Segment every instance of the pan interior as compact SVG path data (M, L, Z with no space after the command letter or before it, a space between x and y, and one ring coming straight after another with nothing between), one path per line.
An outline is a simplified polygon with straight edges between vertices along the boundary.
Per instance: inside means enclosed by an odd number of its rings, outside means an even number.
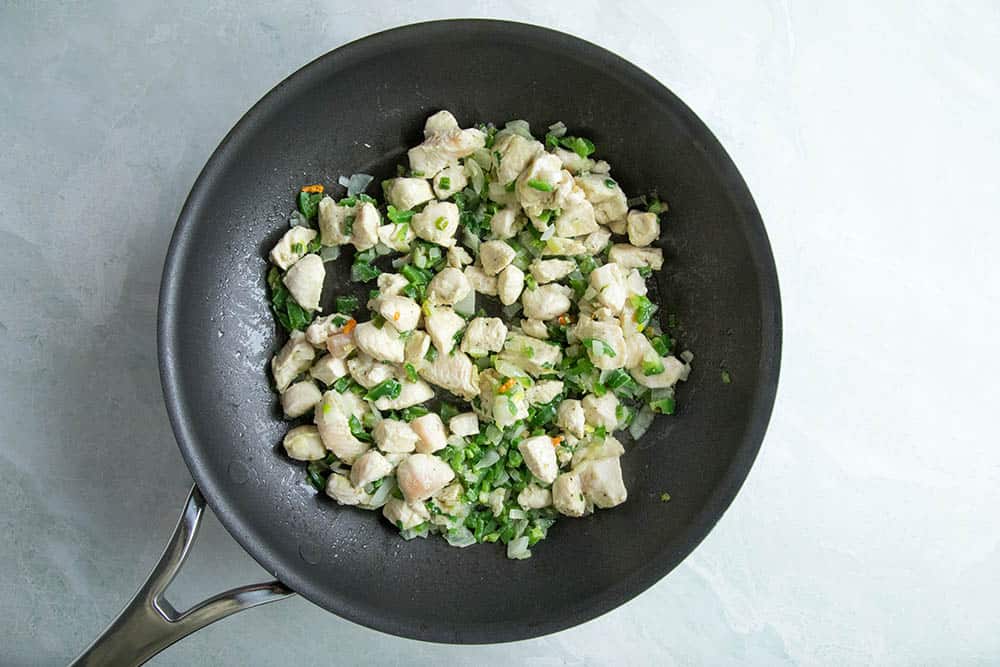
M651 78L619 58L581 40L539 28L492 21L459 21L422 24L375 35L326 55L283 82L244 117L214 154L192 191L175 231L161 291L160 352L165 395L182 453L212 507L240 543L273 574L312 601L351 620L398 635L445 642L491 642L521 639L561 629L594 617L636 595L672 569L711 529L745 478L763 436L777 381L780 322L777 279L763 227L745 183L712 135L682 103ZM677 415L658 418L650 432L622 458L629 499L623 506L587 518L559 520L528 561L509 561L497 544L454 549L439 539L405 541L376 514L337 506L304 483L303 469L280 455L280 441L286 430L265 367L281 340L267 306L265 253L285 230L296 190L304 183L336 184L337 176L366 171L379 179L393 175L407 148L419 142L424 117L446 107L463 123L526 118L537 136L556 120L593 140L628 194L658 191L670 204L661 241L667 260L658 282L662 316L675 315L683 344L696 354L691 379L679 387ZM328 267L327 295L346 289L350 252ZM720 365L728 369L732 384L720 382Z

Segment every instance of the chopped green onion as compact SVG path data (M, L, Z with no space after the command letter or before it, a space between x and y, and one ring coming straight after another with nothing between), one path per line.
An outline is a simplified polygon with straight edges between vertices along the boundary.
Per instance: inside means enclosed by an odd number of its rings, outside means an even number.
M727 370L723 369L721 372L721 379L724 384L731 384L732 380L731 373Z
M439 187L444 190L449 190L451 187L451 182L450 177L441 177L439 180Z
M642 366L643 374L646 376L651 376L659 374L664 371L664 366L660 358L653 361L643 361Z
M410 382L416 382L420 379L415 368L412 363L405 363L405 369L407 377Z
M545 192L550 192L554 189L552 185L544 181L536 179L530 179L526 182L528 186L534 189Z
M445 230L448 225L448 221L445 216L441 216L436 219L434 223L435 228L441 231Z
M560 143L563 147L573 151L581 158L586 158L596 150L594 144L588 139L581 137L576 137L568 136L560 139Z
M335 307L338 313L353 313L359 308L359 302L356 296L339 296L335 298Z
M390 378L381 382L370 389L364 397L367 400L376 400L385 397L392 399L398 398L402 389L401 383L393 378Z
M650 343L659 356L664 357L670 355L671 346L671 342L668 336L664 335L650 338Z
M652 274L652 268L648 266L637 267L637 270L640 276L645 279L650 277Z
M336 381L332 387L339 393L345 393L352 384L354 380L349 376L344 376Z
M318 211L318 205L323 196L323 193L312 193L301 191L298 197L298 204L300 212L309 220L316 218Z
M612 179L608 178L604 180L604 184L607 188L612 189L614 189L617 185L615 181Z
M598 355L602 354L613 358L617 356L614 348L604 341L600 339L590 338L582 339L581 343L593 353Z
M400 412L404 420L408 422L419 417L429 414L429 410L425 407L417 405L405 408Z
M670 501L671 499L671 495L667 492L662 492L660 496L660 500L665 503Z
M675 399L672 397L668 397L660 400L651 402L650 407L654 412L669 415L674 413L675 409Z
M605 386L611 389L617 389L627 384L631 381L631 377L628 372L622 369L613 369L607 376L604 382Z
M653 314L657 308L648 297L640 295L632 295L629 300L635 310L634 319L639 326L639 332L649 323Z
M291 245L291 250L293 253L300 254L305 252L305 247L302 242L298 242Z
M352 414L349 418L348 421L351 433L357 439L364 442L372 442L372 436L364 430L364 428L356 415Z
M390 204L387 209L387 218L394 223L400 223L409 222L416 212L409 210L401 211Z
M514 180L504 186L506 192L513 192L515 188L516 184L516 180Z

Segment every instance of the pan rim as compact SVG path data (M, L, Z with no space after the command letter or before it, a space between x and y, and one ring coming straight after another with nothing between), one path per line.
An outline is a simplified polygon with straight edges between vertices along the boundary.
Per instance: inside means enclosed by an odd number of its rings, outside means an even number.
M725 513L745 481L761 447L774 404L778 383L782 337L782 318L777 271L763 221L744 179L716 137L685 103L644 70L604 48L570 34L526 23L488 19L452 19L409 24L368 35L325 53L286 77L249 109L223 138L200 172L182 208L167 251L159 293L157 344L162 389L170 423L183 459L207 501L229 533L260 564L275 577L313 603L348 620L379 631L417 640L462 644L488 644L528 639L560 631L599 617L634 598L667 575L699 545ZM744 227L760 290L763 346L749 421L732 461L708 500L683 530L673 538L674 552L662 551L644 567L633 571L612 586L566 609L550 621L528 625L514 622L476 626L460 629L410 625L400 618L370 613L336 594L320 596L307 578L281 567L281 560L251 534L252 519L237 515L217 479L206 472L197 441L188 424L174 349L178 288L190 238L199 218L202 201L210 192L215 175L227 162L236 145L274 112L287 94L304 87L333 59L349 61L384 51L399 39L416 39L439 30L484 29L498 36L534 41L559 41L579 52L606 62L608 72L625 77L648 94L669 105L702 143L701 149L747 223Z

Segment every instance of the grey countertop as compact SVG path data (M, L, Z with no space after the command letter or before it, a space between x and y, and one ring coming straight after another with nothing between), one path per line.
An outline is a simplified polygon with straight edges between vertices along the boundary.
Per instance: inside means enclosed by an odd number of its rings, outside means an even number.
M198 171L230 126L266 91L305 62L347 41L387 27L451 15L499 16L552 26L597 42L647 69L682 97L716 133L743 171L768 225L781 277L786 327L782 381L769 435L744 491L705 543L671 575L627 605L584 626L540 639L504 646L448 647L393 638L350 624L298 598L240 614L201 631L157 657L155 664L628 664L996 664L1000 659L996 601L1000 596L1000 454L996 439L998 294L1000 131L1000 11L995 3L745 3L575 2L295 3L13 2L0 4L0 323L0 616L0 665L61 664L83 648L130 597L161 551L191 482L170 431L161 396L154 343L157 290L164 255L177 213ZM204 594L267 576L211 518L172 593L180 607Z

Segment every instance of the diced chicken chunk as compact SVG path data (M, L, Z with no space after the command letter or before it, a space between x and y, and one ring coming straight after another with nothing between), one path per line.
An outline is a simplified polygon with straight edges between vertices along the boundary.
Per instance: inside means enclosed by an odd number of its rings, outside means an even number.
M455 481L448 485L432 497L438 505L446 514L454 516L462 514L464 505L462 496L464 489L460 482Z
M315 426L304 425L291 429L285 436L282 443L287 455L293 459L301 461L311 461L325 458L327 451Z
M584 437L585 431L585 415L583 407L580 401L575 399L568 399L561 402L558 409L556 423L562 429L578 438Z
M377 312L395 329L399 332L411 331L417 326L421 313L420 307L414 300L407 297L397 295L379 296L374 305Z
M589 274L589 284L597 293L597 300L615 314L620 313L624 305L627 294L626 283L626 274L617 263L611 262L595 269Z
M469 401L479 394L478 375L476 367L467 355L456 350L453 354L440 353L435 360L425 363L418 371L425 380Z
M318 205L318 220L320 231L321 243L326 246L336 246L348 244L351 240L351 234L348 230L348 219L355 215L355 206L342 206L336 203L328 194L322 198Z
M504 241L498 240L494 240L481 243L479 251L479 257L484 271L487 275L494 276L499 273L510 264L516 255L516 253L512 247Z
M356 488L345 475L339 473L335 473L328 476L325 491L327 495L341 505L355 506L361 504L367 504L371 497L362 489Z
M573 330L575 337L586 347L589 359L597 367L603 370L609 370L624 367L626 360L626 349L625 340L621 328L616 320L597 321L582 317Z
M465 266L473 263L473 259L469 254L466 249L461 246L456 244L447 250L447 262L449 267L461 269Z
M419 205L434 199L433 191L428 181L421 178L396 178L383 181L383 188L387 203L392 205L400 211L410 210Z
M340 332L346 323L350 320L349 316L338 314L334 314L317 318L306 328L306 337L309 342L316 347L320 348L325 347L329 337Z
M561 347L536 338L513 332L509 332L504 348L498 357L521 368L530 374L536 376L550 373L562 359Z
M284 414L286 418L293 419L305 414L321 401L322 394L313 381L302 381L292 384L281 396L281 401Z
M449 428L453 434L464 437L475 435L480 432L478 416L473 412L467 412L453 416L449 422Z
M579 517L584 515L586 511L586 501L584 497L581 480L579 474L572 472L560 474L552 485L552 498L554 507L562 514L573 517Z
M293 265L284 276L283 282L296 302L304 309L308 311L314 311L318 309L325 275L325 267L321 258L315 254L308 254Z
M355 219L352 226L351 242L357 250L362 251L371 248L379 241L378 230L381 221L381 217L376 207L371 202L365 202L357 205Z
M591 255L597 255L603 251L610 241L611 237L611 233L604 229L599 229L586 237L583 242L586 254Z
M424 362L424 358L431 345L431 338L424 332L416 329L406 341L405 348L404 361L418 367Z
M431 306L429 314L425 316L424 326L434 345L442 355L448 355L456 345L455 336L466 324L465 320L451 308L439 306Z
M516 180L519 176L535 158L544 152L544 146L538 141L530 140L512 133L504 135L497 140L493 149L501 155L497 175L498 185L505 186ZM558 166L561 170L561 162Z
M377 232L379 241L388 247L398 252L409 252L412 242L416 237L415 233L409 223L390 223L379 226Z
M627 231L629 240L632 245L639 247L649 245L659 238L660 234L660 227L658 214L633 210L628 212L627 221Z
M506 325L498 318L477 317L470 321L462 339L461 350L474 357L480 357L492 352L499 352L502 348L508 332Z
M555 231L558 236L568 238L588 235L600 229L596 221L594 209L591 203L587 200L583 191L570 179L570 189L560 202L561 211L555 221Z
M325 446L344 462L350 465L369 448L368 444L357 439L351 431L348 419L352 415L362 417L366 409L362 400L350 391L342 394L334 390L325 392L322 401L316 406L314 421Z
M527 401L531 404L547 404L551 402L562 392L564 387L563 382L555 380L543 380L536 383L527 389L526 394Z
M432 304L453 305L462 301L472 291L472 286L463 272L459 268L447 267L436 274L428 284L427 297Z
M444 448L447 444L447 437L444 425L439 415L435 413L429 413L411 421L410 425L420 438L416 445L416 451L420 453L429 454Z
M627 492L623 480L619 457L610 457L594 460L590 460L581 465L579 472L582 488L585 498L600 508L610 508L623 503L627 498Z
M632 376L640 385L650 388L660 388L671 387L681 379L686 377L687 366L673 355L652 361L648 360L641 365L630 370Z
M499 298L502 304L506 305L510 305L516 302L520 296L523 290L525 281L523 270L512 264L510 264L500 272L497 281L497 290Z
M553 236L546 241L546 245L543 249L543 256L575 256L584 254L586 249L583 243L575 239L569 239Z
M394 399L387 396L380 398L375 401L375 406L379 411L395 410L399 410L419 404L429 400L434 397L434 390L425 382L420 381L416 382L402 382L400 395Z
M576 269L576 264L573 260L553 259L536 259L529 268L532 275L539 284L546 283L562 279Z
M416 453L400 463L396 470L397 483L407 502L413 502L426 500L443 488L454 479L454 471L444 460L432 455Z
M517 210L513 207L507 207L495 213L490 220L491 230L494 237L499 240L514 238L522 226L518 221Z
M498 427L505 428L528 416L528 407L525 392L518 386L503 394L493 395L491 415L493 420Z
M340 378L348 374L348 370L344 359L334 357L331 355L325 355L313 363L309 371L310 376L328 386L333 384Z
M533 484L529 484L520 493L517 498L518 503L524 510L538 509L550 506L552 502L551 490L539 487Z
M587 157L582 157L575 152L561 147L556 147L552 152L555 156L559 158L563 165L563 167L575 175L585 171L591 170L595 162Z
M583 398L582 403L586 423L594 427L604 427L609 433L614 431L618 424L617 410L619 403L617 398L612 392L608 392L599 398L593 394L588 394Z
M308 244L313 241L317 234L315 230L302 226L294 226L286 232L270 252L269 257L271 262L283 270L287 270L297 262L306 254Z
M587 446L579 447L574 454L572 458L572 465L574 469L578 468L584 461L618 457L624 454L624 448L620 442L611 435L607 435L604 439L596 439L591 442Z
M521 454L526 465L533 475L545 484L550 484L555 480L558 473L558 465L552 438L546 435L541 435L522 440L518 445L518 450Z
M350 479L353 486L359 489L390 474L394 467L382 454L375 450L370 450L356 460L350 471Z
M430 514L422 502L408 503L403 500L391 497L383 507L383 516L399 529L406 530L412 529L429 520Z
M543 321L529 318L521 320L521 328L524 333L535 338L542 340L546 340L549 335L547 327Z
M394 376L395 371L393 366L381 362L362 352L350 359L346 363L350 375L357 383L366 388L371 388Z
M474 128L462 130L457 127L445 127L444 123L435 123L431 126L432 130L429 134L425 125L425 142L408 150L408 159L412 170L430 179L458 159L467 156L485 145L485 136L483 132Z
M386 296L399 295L403 289L409 285L408 279L400 274L392 273L381 273L377 279L377 285L381 295Z
M624 220L628 211L627 200L624 193L616 182L605 175L592 173L577 176L575 180L577 185L582 189L593 206L596 221L601 224L608 224L613 221Z
M657 271L661 269L663 264L663 251L659 248L638 248L630 244L614 244L609 252L609 261L619 264L624 269L632 269L645 266Z
M453 162L436 174L433 179L433 189L438 199L444 200L463 190L468 183L468 179L465 173L464 167L456 162Z
M378 448L384 452L411 452L415 450L419 437L407 422L391 419L383 419L373 428L372 435Z
M470 266L465 268L464 274L474 290L485 295L497 296L497 277L488 275L481 267L475 266Z
M425 240L448 248L456 243L454 237L457 230L460 216L457 206L451 202L431 202L419 213L415 214L411 220L411 225L417 236Z
M531 319L546 320L554 319L570 311L573 290L569 287L558 284L540 285L533 290L525 290L522 297L524 316Z
M517 179L515 189L519 203L532 221L536 222L544 215L544 211L558 209L561 197L573 188L573 180L569 172L562 169L562 165L558 158L550 154L543 153L536 157Z
M314 348L306 339L306 335L299 331L293 331L289 339L279 352L272 358L271 365L272 374L279 393L284 392L295 378L309 368L316 354Z
M355 343L360 350L371 357L393 363L402 363L404 359L405 342L394 328L390 326L377 327L373 321L358 323L353 332Z

